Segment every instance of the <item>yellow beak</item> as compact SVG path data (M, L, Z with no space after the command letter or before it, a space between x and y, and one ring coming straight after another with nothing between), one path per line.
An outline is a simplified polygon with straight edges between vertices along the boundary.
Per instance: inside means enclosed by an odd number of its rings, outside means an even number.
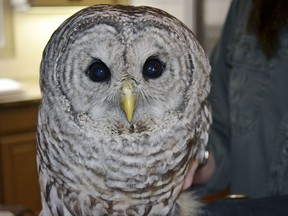
M121 102L122 108L125 113L127 119L130 123L132 121L134 109L135 103L134 92L134 88L131 82L127 81L125 81L125 82L123 85L121 95Z

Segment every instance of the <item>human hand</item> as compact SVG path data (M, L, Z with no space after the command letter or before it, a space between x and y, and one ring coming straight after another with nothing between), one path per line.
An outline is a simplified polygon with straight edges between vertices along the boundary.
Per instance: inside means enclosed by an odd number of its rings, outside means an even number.
M215 172L216 168L216 164L214 156L210 152L210 155L205 165L201 166L201 165L197 167L197 170L196 170L194 175L193 184L204 184L209 182L209 181L213 176Z
M204 184L208 182L212 177L215 171L216 167L216 163L213 154L210 154L210 155L207 162L204 166L199 165L199 164L198 160L192 160L189 165L188 170L183 183L181 191L184 191L190 187L191 187L192 184Z

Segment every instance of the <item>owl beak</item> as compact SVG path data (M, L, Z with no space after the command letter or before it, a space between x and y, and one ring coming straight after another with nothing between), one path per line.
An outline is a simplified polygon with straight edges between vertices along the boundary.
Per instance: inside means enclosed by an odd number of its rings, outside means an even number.
M127 81L125 81L122 88L121 97L121 102L122 108L125 113L127 119L130 123L132 121L134 109L135 103L134 92L134 88L131 82Z

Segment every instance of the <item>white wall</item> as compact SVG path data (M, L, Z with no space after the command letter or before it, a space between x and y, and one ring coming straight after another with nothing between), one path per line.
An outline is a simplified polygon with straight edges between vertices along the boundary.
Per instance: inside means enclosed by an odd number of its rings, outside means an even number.
M221 34L223 25L226 19L227 13L229 9L232 0L205 0L204 9L204 21L205 25L204 32L205 37L203 38L204 47L207 53L210 54L214 47L218 39Z
M77 7L53 7L49 10L42 8L33 8L26 12L13 12L13 23L15 52L15 56L8 58L0 58L0 77L8 77L13 78L21 82L38 82L40 61L42 56L42 52L52 33L65 19L80 9ZM194 0L131 0L133 5L147 5L156 7L164 10L178 18L194 31L195 27L194 22L195 20L193 10ZM208 2L205 7L207 18L205 19L207 22L207 26L216 24L217 25L221 25L226 15L227 8L231 0L204 0Z
M39 68L43 50L51 35L58 26L67 18L75 12L79 10L79 8L60 8L54 8L49 10L41 8L33 8L26 12L13 12L13 29L14 33L15 55L9 58L0 58L0 78L6 77L15 79L21 82L38 82L39 72Z
M205 18L205 22L209 25L222 25L224 21L226 18L227 12L229 8L231 1L232 0L205 0L204 8Z

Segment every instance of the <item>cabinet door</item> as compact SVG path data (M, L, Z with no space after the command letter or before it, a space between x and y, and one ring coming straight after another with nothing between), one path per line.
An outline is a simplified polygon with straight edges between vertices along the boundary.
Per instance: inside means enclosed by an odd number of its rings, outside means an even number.
M18 134L3 136L0 138L1 150L1 161L2 167L1 171L2 181L2 190L3 194L2 201L5 204L21 204L26 206L37 212L41 211L40 191L39 187L37 170L36 165L36 136L35 132L27 132L29 133Z

